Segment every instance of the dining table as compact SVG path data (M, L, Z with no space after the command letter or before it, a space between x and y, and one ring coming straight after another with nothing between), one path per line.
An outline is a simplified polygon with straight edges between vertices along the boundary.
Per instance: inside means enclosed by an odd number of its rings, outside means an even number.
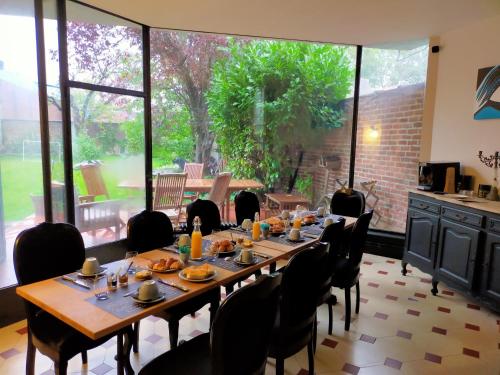
M141 282L131 276L127 285L109 293L109 299L102 301L96 298L92 289L88 289L66 280L61 276L17 287L16 292L19 296L39 307L83 334L95 340L110 334L121 332L118 341L117 354L119 374L134 374L133 369L130 363L130 354L132 338L127 327L144 318L170 308L213 289L233 283L255 272L280 260L288 258L301 250L310 246L319 240L321 225L303 227L301 242L292 242L283 236L274 236L254 242L252 248L256 260L253 264L243 266L234 261L236 257L220 257L207 255L207 250L213 240L235 239L248 236L242 229L236 228L213 233L203 237L204 257L199 261L190 260L189 265L209 264L215 271L214 277L204 282L188 281L180 277L179 272L165 273L153 272L153 278L166 298L158 303L149 305L138 303L126 295L136 291ZM169 256L179 257L175 245L170 246L141 253L134 258L135 269L148 269L150 262ZM119 260L105 265L107 272L115 272L126 264L124 260ZM352 227L357 218L346 217L346 228ZM106 277L96 281L106 288ZM167 285L161 282L174 283L177 287ZM187 288L187 292L180 290L179 286ZM316 227L317 231L307 231ZM76 272L68 276L76 277Z
M225 211L222 213L224 218L229 219L230 203L230 197L233 192L244 190L260 190L264 188L264 186L261 182L251 179L237 179L231 178L226 196ZM215 180L211 178L203 179L186 179L185 192L202 193L209 193ZM140 190L145 188L144 181L136 180L127 180L119 183L118 188ZM153 190L155 185L153 180Z

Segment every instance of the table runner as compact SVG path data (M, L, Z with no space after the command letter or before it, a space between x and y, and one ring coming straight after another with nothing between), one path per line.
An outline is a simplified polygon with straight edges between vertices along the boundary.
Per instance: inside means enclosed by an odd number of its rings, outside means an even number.
M239 255L235 254L230 260L226 260L223 258L218 258L214 259L211 257L207 257L200 261L190 261L190 263L197 265L201 265L206 263L212 265L225 269L232 272L237 272L249 266L243 265L239 265L232 260ZM251 265L261 263L264 259L264 258L255 255L254 258L256 258L256 262Z

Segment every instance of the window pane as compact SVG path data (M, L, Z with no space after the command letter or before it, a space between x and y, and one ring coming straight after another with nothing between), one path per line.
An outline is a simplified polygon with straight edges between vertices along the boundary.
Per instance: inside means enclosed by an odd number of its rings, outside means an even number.
M313 207L325 195L347 182L349 168L355 47L326 44L258 39L162 30L151 30L153 129L153 148L154 166L156 170L181 170L185 161L205 164L205 177L211 177L221 171L231 171L235 179L256 179L265 185L264 191L304 194ZM277 212L269 208L265 214L271 215Z
M67 29L69 78L73 80L102 85L138 90L142 91L143 87L142 76L142 49L141 26L67 0Z
M122 187L122 185L129 185L130 181L144 181L144 99L77 89L71 89L74 182L75 188L75 221L83 236L87 247L126 237L125 225L129 217L145 208L145 196L144 189L134 189Z
M418 166L427 62L427 42L423 42L420 46L403 49L364 48L363 53L361 77L361 93L360 97L355 170L355 188L365 192L368 207L374 207L375 214L370 226L374 228L404 233L406 223L407 201L407 192L416 186ZM371 193L367 193L372 188Z
M12 260L12 250L15 239L19 232L44 220L39 114L37 76L35 30L32 1L20 1L0 5L0 182L0 288L16 283ZM11 37L15 32L15 38Z

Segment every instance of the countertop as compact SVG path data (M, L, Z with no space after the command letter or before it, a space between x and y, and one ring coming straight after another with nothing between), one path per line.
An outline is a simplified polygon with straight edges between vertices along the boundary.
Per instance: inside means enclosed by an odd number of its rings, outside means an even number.
M460 196L459 194L447 194L441 195L415 189L413 189L408 192L432 198L436 200L450 203L465 207L492 213L496 214L500 214L500 201L491 201L481 198L474 197L473 199L478 202L463 202L456 198Z

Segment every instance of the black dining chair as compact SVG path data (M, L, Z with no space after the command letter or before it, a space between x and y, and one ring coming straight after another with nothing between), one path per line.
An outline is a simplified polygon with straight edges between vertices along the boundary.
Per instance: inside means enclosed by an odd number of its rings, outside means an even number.
M272 330L276 317L278 306L280 286L282 275L278 274L260 276L255 282L242 287L226 298L218 310L211 328L211 332L200 335L159 356L146 365L140 370L139 375L164 374L229 375L249 375L264 374Z
M156 249L173 244L174 241L171 221L165 213L157 211L142 211L142 212L130 218L127 225L127 245L130 250L138 251L139 253ZM161 312L154 314L168 322L170 347L175 348L178 344L179 321L186 315L193 315L197 311L207 304L210 304L210 321L212 321L215 313L219 305L220 297L220 288L218 287ZM140 321L134 323L134 329L135 335L133 345L134 352L138 353Z
M362 214L357 220L351 232L349 251L348 257L336 257L333 265L332 286L343 289L345 294L345 329L347 332L350 328L351 314L351 297L350 288L356 286L356 302L355 313L359 314L360 294L360 287L359 282L361 262L364 250L364 246L366 241L369 225L373 215L373 210ZM331 329L328 333L331 334Z
M219 209L215 203L209 200L198 199L188 205L186 210L187 212L187 233L191 234L193 230L193 222L195 217L199 215L201 222L201 231L203 236L211 234L214 229L217 230L223 229L221 227L221 218L220 214Z
M312 247L303 250L293 256L287 265L281 271L283 277L281 285L281 297L278 315L274 325L269 356L276 359L276 374L280 375L284 374L284 363L285 359L295 354L307 346L308 351L309 373L314 375L314 327L316 319L317 300L321 282L326 270L327 250L327 243L318 243Z
M70 224L62 223L42 223L34 227L23 231L17 236L14 246L14 267L19 286L33 283L73 272L81 267L85 259L85 250L83 240L77 228ZM97 340L93 340L73 328L35 305L25 300L25 305L27 318L28 336L26 363L26 374L34 375L36 350L50 358L54 363L55 373L63 375L67 373L68 361L81 352L83 364L87 364L87 350L95 348L112 338L117 333L109 335ZM118 364L123 367L123 348L119 347ZM133 336L131 326L117 334L122 335L124 331Z
M359 191L354 190L350 193L339 190L334 193L331 201L330 210L331 213L337 215L353 217L358 217L365 212L366 199L363 193Z
M256 194L252 192L243 190L236 195L234 200L235 204L235 209L237 225L240 226L244 219L249 219L253 221L255 217L255 213L260 213L260 204L258 198Z
M333 327L333 306L336 302L331 293L331 283L334 266L339 257L340 249L342 245L342 237L345 225L345 219L341 217L338 221L326 227L323 231L318 241L328 244L328 261L319 291L318 303L317 307L325 303L328 303L328 333L331 334ZM315 342L316 344L317 328L315 325Z

